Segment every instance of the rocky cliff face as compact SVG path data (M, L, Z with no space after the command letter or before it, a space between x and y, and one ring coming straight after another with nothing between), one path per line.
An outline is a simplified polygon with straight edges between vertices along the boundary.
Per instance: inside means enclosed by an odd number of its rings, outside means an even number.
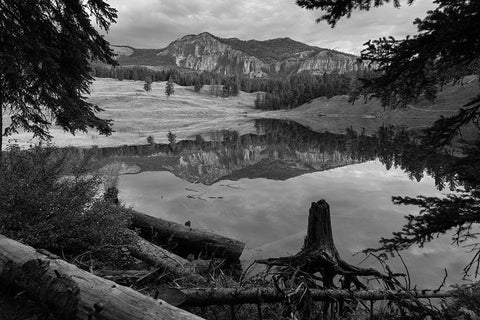
M262 145L251 145L236 149L222 148L214 151L185 153L181 155L177 164L167 168L176 175L187 181L203 183L209 185L221 180L237 180L243 178L267 177L274 180L283 180L306 173L326 170L342 166L354 164L360 161L347 154L336 151L326 151L315 148L306 152L300 152L288 149L283 145L270 146ZM277 168L281 168L280 172Z
M130 56L134 53L135 49L131 47L127 46L112 46L113 52L118 56Z
M121 64L156 65L169 65L201 71L208 71L231 75L239 74L254 77L263 77L271 75L287 75L305 71L318 74L337 72L344 73L367 68L357 62L357 57L336 51L314 47L286 38L258 41L254 40L244 41L235 38L225 39L219 38L209 33L203 33L196 35L188 35L173 42L165 48L160 50L148 49L135 49L128 47L113 47L119 55L118 59Z
M338 53L336 54L330 51L321 51L316 53L312 56L307 58L299 61L299 66L297 72L307 71L318 74L322 74L325 72L330 73L335 71L339 73L343 73L360 70L366 68L366 65L360 64L357 61L357 57L352 56Z
M216 72L224 74L235 74L239 73L253 77L261 77L265 75L264 69L268 69L268 65L256 57L247 54L228 45L223 43L217 38L208 33L204 33L197 35L189 35L173 42L166 48L157 54L160 56L174 56L177 66L197 70L202 70Z

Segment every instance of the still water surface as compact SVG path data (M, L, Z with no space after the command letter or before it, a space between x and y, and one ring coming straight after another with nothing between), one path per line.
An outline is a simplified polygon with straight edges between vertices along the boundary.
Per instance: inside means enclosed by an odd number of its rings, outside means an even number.
M268 139L255 140L251 137L241 142L236 138L235 143L207 150L187 151L183 150L168 171L148 171L121 176L119 182L120 198L139 211L179 223L191 222L192 227L209 230L244 241L247 246L241 258L246 264L255 259L293 254L300 250L306 231L308 210L312 202L324 199L330 204L334 240L341 256L351 263L360 263L365 256L355 254L364 249L377 246L380 237L389 237L392 232L400 230L406 214L418 214L418 208L394 205L391 200L392 196L441 196L442 192L438 191L432 178L426 175L419 182L411 180L408 174L397 168L387 169L384 163L366 149L359 153L346 147L350 140L344 141L342 137L328 138L330 146L321 145L326 139L301 127L301 134L295 136L293 141L282 143L278 140L274 143ZM420 287L436 287L442 282L445 267L449 274L447 283L459 282L467 257L463 249L450 245L448 238L439 238L423 248L414 247L402 253L412 275L412 281ZM398 273L404 271L398 258L389 262ZM369 259L361 265L379 267L374 260ZM256 137L266 136L264 131ZM285 141L292 138L284 136ZM278 129L273 136L278 136Z

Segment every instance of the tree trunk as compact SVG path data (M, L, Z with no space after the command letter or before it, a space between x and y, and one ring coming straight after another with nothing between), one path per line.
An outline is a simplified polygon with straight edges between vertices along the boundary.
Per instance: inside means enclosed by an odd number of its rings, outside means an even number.
M185 296L185 300L180 306L198 306L223 305L253 304L262 303L274 303L287 301L287 295L275 288L263 287L256 287L252 288L242 288L238 289L230 288L201 288L179 289ZM335 301L347 299L358 300L369 300L373 301L378 300L418 299L444 298L453 296L453 291L440 291L436 292L430 291L426 292L416 291L398 291L390 290L386 291L374 290L367 290L357 291L330 289L312 289L308 291L313 301ZM301 295L305 292L301 290L296 295Z
M309 212L307 230L307 235L304 242L304 251L321 249L333 256L339 256L335 246L333 238L333 234L331 226L330 209L328 203L324 200L320 200L320 201L312 203Z
M134 212L132 220L133 227L140 229L142 237L160 245L164 245L173 246L172 252L185 257L191 254L208 259L213 258L223 258L234 261L239 259L245 246L245 243L209 232L193 229L184 225L168 221L138 212Z
M53 256L41 253L30 247L0 235L0 283L4 286L14 286L26 291L35 298L59 319L72 320L92 320L96 319L111 320L129 320L133 319L154 320L162 319L169 320L200 320L201 318L185 311L172 306L161 300L157 300L143 295L133 289L121 286L111 281L96 276L75 266Z
M187 278L200 282L204 281L206 280L197 273L204 270L198 270L196 262L191 262L164 249L143 239L137 235L134 240L134 244L128 246L132 256L145 262L153 266L162 268L176 277Z
M3 105L1 101L0 100L0 165L1 163L2 159L3 145L3 109ZM0 171L1 173L1 168L2 170L1 165L0 166Z
M298 268L302 271L312 274L319 272L322 275L323 287L328 289L334 287L334 279L337 275L344 276L344 284L348 284L342 288L348 290L352 283L359 289L367 289L357 278L357 276L372 276L384 280L389 281L391 276L384 275L374 269L370 269L358 268L349 264L340 257L334 243L331 226L330 211L328 203L324 200L321 200L312 204L309 213L307 231L307 235L303 247L300 252L292 256L257 260L258 263L274 266L290 267L294 269Z

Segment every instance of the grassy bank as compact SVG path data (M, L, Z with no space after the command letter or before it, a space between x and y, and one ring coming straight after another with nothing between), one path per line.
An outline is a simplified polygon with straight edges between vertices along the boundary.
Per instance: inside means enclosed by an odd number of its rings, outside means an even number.
M348 96L338 96L328 99L324 97L318 98L295 109L275 111L262 111L253 109L256 93L240 92L238 96L225 98L212 95L209 86L205 86L199 94L191 87L175 86L175 93L167 99L165 92L165 82L153 82L151 92L145 92L142 81L107 79L96 79L91 88L90 101L99 105L105 111L101 113L102 118L113 119L115 132L109 137L99 136L96 132L80 133L74 136L58 128L50 130L54 138L53 142L59 146L114 146L144 144L148 136L152 136L156 142L163 143L167 142L167 134L170 130L175 133L178 140L192 138L197 134L213 132L226 129L235 130L242 134L255 132L252 120L258 118L271 118L295 121L316 131L322 132L327 131L343 134L347 126L357 130L365 129L367 133L373 133L383 124L404 126L412 130L419 130L429 126L442 115L447 116L452 115L474 96L478 86L478 77L466 77L462 84L446 86L433 103L425 100L421 100L405 109L399 110L385 110L375 98L367 101L360 100L353 104L348 101ZM28 146L32 134L20 133L3 140L18 143L22 146ZM8 118L4 116L4 123L8 124Z
M200 93L196 93L192 87L184 87L175 85L175 93L167 99L165 92L165 82L152 82L152 90L147 92L143 89L144 81L120 81L113 79L96 79L91 88L91 95L88 100L99 105L104 111L99 115L103 118L114 120L113 128L115 132L109 137L99 136L96 132L80 133L74 136L58 128L54 128L50 131L54 137L53 142L58 146L117 146L127 144L144 144L148 136L153 136L156 142L166 142L168 130L174 132L180 140L194 135L200 132L206 132L224 129L245 130L242 125L247 122L246 113L258 113L253 109L255 94L240 92L238 96L225 98L215 96L210 94L209 86L205 86ZM5 143L14 138L20 145L27 146L32 135L28 133L22 133L5 138ZM4 116L4 123L8 123L9 119Z

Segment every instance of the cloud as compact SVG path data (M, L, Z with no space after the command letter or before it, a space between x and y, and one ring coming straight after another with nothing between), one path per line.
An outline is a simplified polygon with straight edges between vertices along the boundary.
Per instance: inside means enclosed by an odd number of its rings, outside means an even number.
M163 48L171 42L187 34L195 34L206 31L221 37L236 37L244 40L253 39L263 40L281 37L287 37L312 45L358 54L364 42L369 39L392 35L398 38L415 33L415 28L412 23L415 17L425 17L425 12L433 7L432 0L417 1L411 6L404 5L401 9L394 9L391 4L371 11L354 13L351 18L341 20L334 29L323 22L316 25L315 20L321 12L305 10L299 7L291 0L246 0L242 1L222 0L111 0L110 4L118 10L118 23L112 26L107 38L112 44L125 44L142 48Z

